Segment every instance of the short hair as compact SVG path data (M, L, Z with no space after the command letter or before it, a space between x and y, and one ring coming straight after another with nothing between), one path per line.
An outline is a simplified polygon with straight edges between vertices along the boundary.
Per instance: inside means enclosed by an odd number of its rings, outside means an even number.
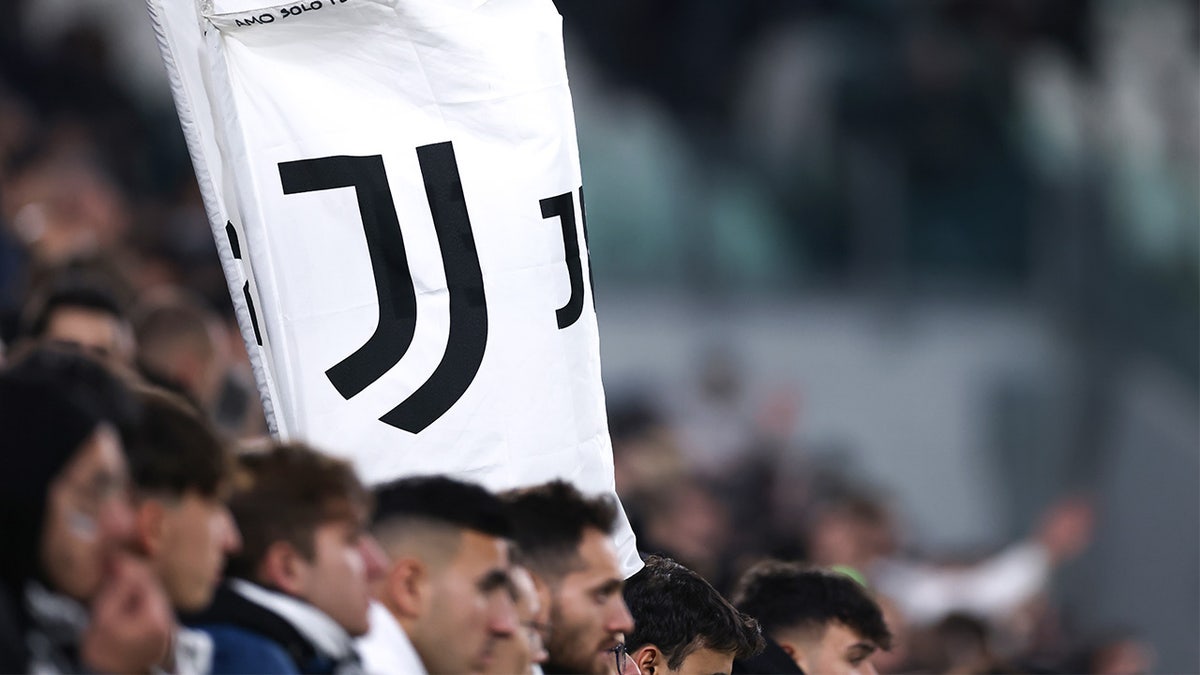
M171 293L157 298L137 308L134 317L134 329L141 359L153 361L170 357L170 348L184 343L209 357L217 351L209 327L215 316L205 308L200 300L184 293Z
M374 526L385 525L400 519L407 520L418 519L475 531L499 538L511 538L512 528L504 504L498 497L481 486L444 476L421 476L398 479L375 488L375 503Z
M127 322L127 316L124 308L115 294L93 279L88 279L75 275L69 274L57 280L39 296L37 295L31 300L24 317L22 333L34 338L39 338L45 335L55 311L63 307L80 308L107 315L121 322Z
M570 484L560 479L538 486L510 491L501 496L507 504L519 557L516 561L542 576L550 578L561 577L578 563L578 549L588 528L594 528L610 536L615 526L617 507L614 499L609 495L586 497Z
M140 491L178 496L193 491L205 497L216 497L222 488L230 484L233 474L233 457L228 445L190 403L176 395L162 389L142 386L136 392L145 414L137 441L127 449L133 482Z
M738 660L760 653L765 644L757 621L735 608L698 574L668 558L652 555L645 560L645 567L626 581L624 597L634 619L635 629L624 637L627 651L631 652L646 644L654 644L664 654L669 670L678 670L686 658L697 649L704 648L723 653L732 653Z
M275 445L266 451L239 455L239 483L228 504L242 536L242 549L228 558L227 571L229 576L253 580L269 548L280 540L290 544L302 555L311 560L315 552L314 532L319 526L332 520L361 516L365 518L371 507L371 495L358 478L351 463L324 454L304 444L295 442Z
M879 606L862 585L847 575L806 566L796 563L768 560L751 567L738 582L733 599L734 605L742 611L756 618L767 635L771 636L782 630L798 628L825 628L830 622L838 622L884 650L891 648L892 637Z

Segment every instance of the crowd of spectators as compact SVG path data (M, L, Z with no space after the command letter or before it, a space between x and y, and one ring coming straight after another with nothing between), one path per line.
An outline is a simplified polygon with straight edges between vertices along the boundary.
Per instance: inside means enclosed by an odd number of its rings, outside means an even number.
M1050 506L1025 540L971 559L929 560L905 550L899 515L879 490L807 459L792 446L787 402L750 414L729 405L738 392L737 374L716 366L706 377L695 408L680 413L637 398L612 400L610 419L618 492L647 558L645 570L625 581L607 537L619 506L556 483L498 496L449 478L422 477L367 489L349 465L302 445L264 442L265 424L198 192L171 115L141 107L107 66L106 43L95 30L80 26L48 50L33 51L12 31L0 33L0 369L0 436L10 456L0 497L7 546L0 560L0 671L7 672L529 672L538 662L546 672L851 672L1143 672L1154 658L1135 635L1078 636L1047 596L1053 570L1088 545L1092 514L1086 501L1071 497Z

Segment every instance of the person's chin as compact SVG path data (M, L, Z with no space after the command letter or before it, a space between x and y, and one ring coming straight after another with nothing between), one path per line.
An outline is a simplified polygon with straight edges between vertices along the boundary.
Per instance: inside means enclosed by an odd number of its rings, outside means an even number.
M615 673L615 658L611 648L601 650L593 656L591 664L593 666L589 672L595 675L605 675Z

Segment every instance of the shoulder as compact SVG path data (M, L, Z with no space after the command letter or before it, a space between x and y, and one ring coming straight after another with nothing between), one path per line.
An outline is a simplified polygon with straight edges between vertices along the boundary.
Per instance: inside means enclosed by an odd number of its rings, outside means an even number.
M238 627L226 624L196 626L195 628L208 634L213 642L212 673L228 673L232 675L256 673L266 675L292 675L299 672L297 666L280 644L260 634Z

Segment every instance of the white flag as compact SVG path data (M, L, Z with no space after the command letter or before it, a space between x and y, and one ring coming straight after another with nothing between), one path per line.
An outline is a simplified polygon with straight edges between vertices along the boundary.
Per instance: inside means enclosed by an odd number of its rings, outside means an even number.
M251 0L149 0L179 113L273 431L352 458L368 483L407 475L446 473L500 490L564 477L589 494L614 493L612 455L606 421L574 119L565 68L560 20L551 0L311 0L282 6ZM623 515L616 537L627 573L640 568L631 531Z

